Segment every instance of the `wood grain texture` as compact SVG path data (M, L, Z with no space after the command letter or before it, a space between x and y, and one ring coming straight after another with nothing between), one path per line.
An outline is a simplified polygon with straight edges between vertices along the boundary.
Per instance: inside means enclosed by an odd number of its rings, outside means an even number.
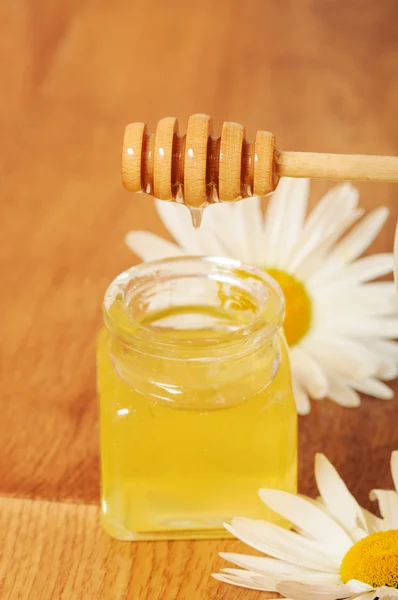
M206 178L208 165L207 151L208 147L209 139L212 133L212 125L211 116L198 114L190 117L188 123L185 143L184 164L184 202L190 206L199 207L206 203L210 195L208 191Z
M3 500L1 514L7 509L5 552L10 559L17 592L7 598L48 600L41 590L57 580L44 568L48 557L64 584L68 600L104 598L119 598L257 599L257 594L210 583L207 574L217 568L216 552L235 543L205 542L182 545L114 545L99 532L95 508L83 506L99 502L97 408L95 392L95 336L101 322L100 301L110 279L136 261L123 242L128 229L147 229L167 235L158 220L150 197L129 195L120 184L121 146L124 127L129 121L144 121L151 130L164 115L177 115L185 131L189 114L201 112L213 115L215 131L224 120L245 123L248 139L253 139L257 128L275 132L279 147L308 151L343 152L393 155L398 153L398 130L395 126L398 101L398 4L393 0L379 3L331 0L318 1L228 0L193 2L73 0L63 4L53 0L19 0L0 4L0 124L3 139L0 150L0 265L2 280L0 299L1 446L0 461L0 494L36 501ZM313 453L326 451L362 503L368 504L368 489L391 485L388 463L390 450L398 447L397 404L365 399L360 410L344 410L328 402L315 402L311 415L300 422L300 489L314 494ZM391 210L390 220L370 251L391 249L397 213L398 187L391 184L359 184L364 209L387 204ZM140 582L148 582L148 596L134 596L127 586L131 573L146 573ZM100 538L110 550L90 574L91 550ZM190 557L185 590L169 596L170 581L182 581L186 555ZM49 554L35 554L36 539L41 531L43 552L58 542L58 529L66 539ZM115 593L104 596L93 580L106 581L114 579ZM18 579L37 574L30 596ZM330 186L320 181L312 186L314 198ZM71 564L77 577L68 580L64 564ZM86 577L91 578L91 589L86 593ZM33 525L38 535L27 538ZM58 504L68 500L81 506Z
M387 182L398 183L398 157L384 156L337 154L302 152L280 151L275 165L278 173L282 177L302 177L319 178L333 180Z
M219 174L219 183L218 185L220 198L226 201L234 201L242 195L241 182L242 158L242 148L245 137L245 133L243 125L233 122L227 122L223 123L220 145Z
M211 572L227 564L218 557L219 550L227 546L226 542L146 542L130 543L113 540L101 530L98 507L63 503L0 498L0 521L1 531L6 530L5 543L0 555L0 596L2 600L104 600L190 600L195 597L204 600L232 600L238 597L236 588L222 584L211 578ZM264 599L264 594L254 591L248 591L238 596L253 600ZM233 540L227 545L235 551L240 551L244 546Z

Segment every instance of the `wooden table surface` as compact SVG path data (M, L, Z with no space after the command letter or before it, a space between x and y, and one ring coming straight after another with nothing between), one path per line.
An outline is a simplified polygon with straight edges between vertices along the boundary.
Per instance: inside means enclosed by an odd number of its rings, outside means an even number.
M398 154L398 5L396 0L321 0L204 0L200 2L108 0L4 0L0 4L0 133L1 238L0 351L1 391L0 442L0 598L12 600L158 600L256 600L264 595L216 583L208 575L222 566L218 551L244 548L235 541L126 543L109 539L99 528L98 416L95 385L95 336L101 322L100 305L105 287L116 274L137 261L122 241L130 228L148 229L166 235L149 197L127 195L120 184L120 151L123 126L131 120L142 120L154 127L159 117L177 115L183 129L191 112L206 112L212 115L217 129L225 119L245 123L249 137L262 128L276 132L278 145L285 149ZM368 504L367 491L374 486L391 486L388 462L391 449L398 448L398 399L389 403L365 398L359 410L346 410L325 401L314 405L311 415L300 422L300 479L302 491L314 494L313 461L315 451L323 451L332 459L362 503ZM361 184L361 205L366 208L389 204L392 215L372 250L390 251L398 209L398 185ZM316 197L330 185L320 182L312 187Z

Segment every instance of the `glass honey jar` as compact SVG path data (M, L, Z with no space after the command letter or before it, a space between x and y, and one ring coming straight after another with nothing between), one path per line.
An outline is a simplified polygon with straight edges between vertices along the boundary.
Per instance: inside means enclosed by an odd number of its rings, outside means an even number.
M284 299L278 284L265 272L230 259L201 257L179 257L141 264L119 275L107 289L103 306L105 325L98 338L98 385L100 404L102 489L102 520L105 530L115 538L127 540L229 537L222 524L235 516L272 519L277 522L278 517L263 505L258 496L259 488L270 487L295 492L297 463L297 421L287 349L283 335Z

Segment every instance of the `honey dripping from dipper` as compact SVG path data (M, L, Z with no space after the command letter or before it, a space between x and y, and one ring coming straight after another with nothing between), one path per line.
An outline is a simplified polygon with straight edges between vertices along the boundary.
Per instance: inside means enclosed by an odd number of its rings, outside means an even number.
M235 123L224 123L220 137L216 138L212 137L212 120L206 115L194 115L189 118L186 135L178 135L178 120L170 117L161 120L158 124L155 134L148 133L144 123L132 123L126 127L123 148L123 183L128 191L148 193L161 200L175 201L188 207L194 228L200 227L203 211L206 206L222 201L233 201L254 195L265 195L274 189L276 184L273 180L272 163L271 170L267 175L267 167L263 165L261 176L258 175L255 163L264 163L264 155L273 155L274 143L274 136L267 132L259 132L255 143L246 141L243 125Z

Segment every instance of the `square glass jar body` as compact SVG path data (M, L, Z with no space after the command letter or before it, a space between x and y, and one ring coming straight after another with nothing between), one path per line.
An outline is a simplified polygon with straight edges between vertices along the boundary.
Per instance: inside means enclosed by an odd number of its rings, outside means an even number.
M102 489L102 523L107 532L114 537L126 540L228 537L223 524L235 516L270 519L279 522L278 517L264 506L258 496L259 488L270 487L295 492L297 476L297 420L287 350L280 327L283 316L283 298L277 284L265 274L232 260L183 257L139 265L118 277L108 290L104 304L105 326L98 338L98 386L100 401Z

